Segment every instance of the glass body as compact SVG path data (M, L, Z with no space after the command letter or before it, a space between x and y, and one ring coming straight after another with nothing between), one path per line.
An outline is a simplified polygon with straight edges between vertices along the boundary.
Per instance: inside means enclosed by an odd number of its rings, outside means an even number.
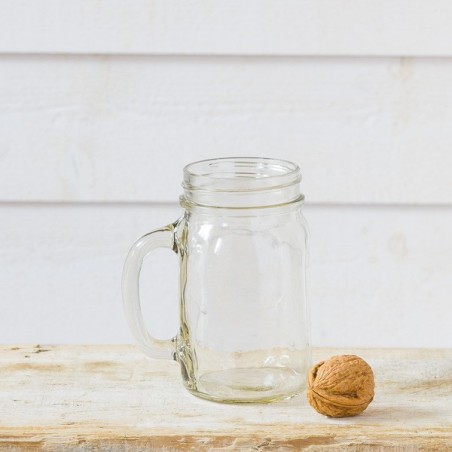
M267 402L287 398L300 393L305 387L306 375L310 365L309 328L306 287L307 243L308 236L306 223L301 212L303 197L299 191L300 174L297 165L286 161L258 158L226 158L193 163L184 168L184 193L180 199L185 212L178 221L139 239L130 252L125 266L123 283L125 307L130 326L143 350L153 357L172 357L180 363L184 385L193 394L219 402ZM145 331L139 307L138 278L143 257L157 246L168 246L180 255L180 333L170 341L156 341Z

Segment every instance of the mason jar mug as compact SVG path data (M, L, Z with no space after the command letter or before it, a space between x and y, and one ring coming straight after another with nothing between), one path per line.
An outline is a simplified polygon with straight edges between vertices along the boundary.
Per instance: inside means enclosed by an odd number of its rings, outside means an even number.
M300 210L304 199L299 189L301 177L298 165L287 161L263 158L222 158L194 162L183 169L183 195L179 198L184 213L177 221L144 235L133 245L126 259L123 275L123 296L126 316L132 332L141 349L150 357L174 359L180 364L183 382L186 388L195 395L219 402L269 402L291 397L303 391L310 362L309 328L306 287L307 245L307 226ZM139 289L140 268L147 254L158 247L167 247L179 255L180 328L176 337L168 340L158 340L152 337L145 328L140 306Z

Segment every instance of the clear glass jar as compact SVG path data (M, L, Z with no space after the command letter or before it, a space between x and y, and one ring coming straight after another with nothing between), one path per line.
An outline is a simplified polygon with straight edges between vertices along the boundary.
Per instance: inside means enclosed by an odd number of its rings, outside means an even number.
M128 255L124 269L123 290L125 309L133 334L144 351L152 357L176 359L180 364L185 387L195 395L220 402L267 402L287 398L300 393L305 387L306 375L310 365L309 324L307 309L306 276L308 231L300 209L304 199L298 188L301 178L298 166L288 161L262 158L224 158L196 162L184 167L183 194L179 200L185 212L177 222L148 234L137 241ZM143 259L153 249L164 246L170 248L180 255L180 332L173 340L162 341L154 339L147 333L142 320L138 289L138 278Z

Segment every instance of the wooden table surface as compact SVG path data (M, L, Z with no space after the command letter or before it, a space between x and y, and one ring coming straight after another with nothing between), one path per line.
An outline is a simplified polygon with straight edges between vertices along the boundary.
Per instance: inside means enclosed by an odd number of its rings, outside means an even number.
M350 350L316 349L313 356L315 361L340 353L355 353L367 360L374 370L376 381L376 395L374 401L362 415L352 418L332 419L319 415L308 405L304 394L287 401L266 405L223 405L199 399L186 392L181 383L178 365L174 362L150 360L133 346L8 346L0 346L0 448L9 450L108 451L131 450L239 450L248 451L287 450L425 450L452 451L452 350L393 350L371 349Z

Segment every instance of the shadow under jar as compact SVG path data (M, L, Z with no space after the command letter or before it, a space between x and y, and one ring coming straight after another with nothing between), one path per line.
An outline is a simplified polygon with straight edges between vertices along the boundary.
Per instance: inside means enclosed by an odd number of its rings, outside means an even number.
M179 199L185 213L174 223L145 235L134 244L126 260L123 276L123 295L126 315L133 334L143 351L151 357L174 359L180 363L184 385L192 394L219 402L269 402L291 397L303 391L310 363L309 322L307 311L306 276L308 231L300 209L304 199L298 188L301 178L298 166L288 161L263 158L222 158L191 163L184 168L183 194ZM151 337L144 326L139 301L139 275L144 257L157 247L168 247L180 255L180 332L172 340L158 340Z

